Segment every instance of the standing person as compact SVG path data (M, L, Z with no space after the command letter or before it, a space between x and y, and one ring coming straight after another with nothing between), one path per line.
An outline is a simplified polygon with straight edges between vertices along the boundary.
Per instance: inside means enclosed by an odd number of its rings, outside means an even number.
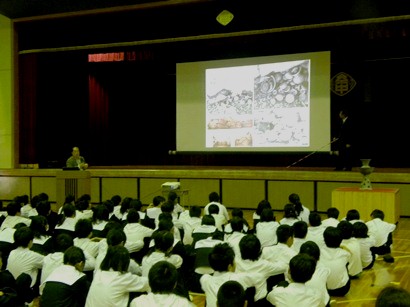
M335 171L351 171L353 162L353 145L354 131L352 123L347 110L342 108L339 113L339 117L342 121L339 132L339 136L333 140L336 141L336 151L334 152L337 158Z
M72 168L76 168L77 166L80 170L84 170L88 168L88 162L87 164L84 157L80 155L80 151L78 147L73 147L72 152L72 156L67 159L66 163L66 167Z

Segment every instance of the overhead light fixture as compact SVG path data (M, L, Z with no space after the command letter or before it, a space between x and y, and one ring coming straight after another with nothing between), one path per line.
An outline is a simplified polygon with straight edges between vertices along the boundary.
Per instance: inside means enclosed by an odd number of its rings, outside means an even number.
M227 10L224 10L220 12L216 18L216 19L221 25L225 26L231 22L233 20L234 16L231 12Z

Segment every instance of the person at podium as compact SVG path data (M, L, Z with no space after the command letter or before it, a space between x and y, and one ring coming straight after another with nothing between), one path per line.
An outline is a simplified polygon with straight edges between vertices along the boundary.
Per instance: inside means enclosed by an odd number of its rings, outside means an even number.
M72 152L72 156L69 157L66 162L66 167L69 168L79 168L80 170L84 170L88 168L88 162L87 164L84 157L80 155L80 152L79 147L73 147Z

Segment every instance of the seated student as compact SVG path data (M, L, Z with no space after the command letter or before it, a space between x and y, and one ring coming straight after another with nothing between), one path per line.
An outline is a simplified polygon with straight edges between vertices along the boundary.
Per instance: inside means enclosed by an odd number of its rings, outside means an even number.
M330 274L330 269L323 265L322 261L320 261L320 251L319 247L315 242L311 241L307 241L301 245L300 249L300 253L307 254L311 256L317 261L316 266L315 272L310 280L306 282L306 286L316 289L321 293L323 304L330 307L330 296L327 290L327 280Z
M255 229L255 233L261 243L262 248L269 246L275 245L277 242L276 230L280 225L275 219L274 214L272 209L267 208L262 210L260 220L257 224Z
M108 250L106 255L99 269L97 269L91 284L86 301L85 307L104 306L112 306L127 307L129 302L130 292L145 292L149 290L148 279L128 272L128 268L130 263L130 256L128 250L123 246L111 246Z
M267 200L261 200L258 204L258 205L255 212L254 212L252 217L253 223L253 227L252 232L255 233L257 224L260 220L261 218L261 214L264 208L265 209L272 209L270 202Z
M293 230L292 226L286 225L280 225L276 232L278 243L275 245L262 248L262 253L261 257L269 261L279 261L284 263L288 265L291 258L298 253L291 248L293 241Z
M200 226L202 222L201 215L201 208L197 206L191 206L189 209L189 218L187 218L182 221L182 225L184 234L183 239L183 244L186 245L191 245L193 242L192 234L195 229Z
M147 294L140 295L139 297L133 299L129 305L130 307L145 306L159 307L164 306L193 307L196 306L190 300L185 297L174 294L173 292L178 279L178 272L174 265L166 261L159 261L153 265L149 271L148 278L151 291Z
M60 216L60 220L57 224L54 231L54 235L57 235L61 233L66 233L70 235L74 238L75 236L75 225L77 221L76 214L76 210L75 206L70 203L66 203L68 204L64 204L62 211L62 215Z
M397 306L404 307L410 307L410 292L406 290L403 288L395 286L386 286L386 287L382 289L378 295L376 300L375 307L393 307Z
M218 230L222 232L224 231L224 227L227 222L227 221L224 216L219 214L219 209L218 205L214 204L211 204L208 209L209 213L209 214L213 216L215 220L215 225Z
M242 231L243 229L243 221L244 220L239 217L233 217L231 221L231 225L233 232L228 234L226 232L224 235L224 241L228 243L234 249L235 255L236 257L240 257L240 252L239 243L241 240L245 235Z
M35 251L43 255L46 255L54 251L53 241L54 241L53 237L47 233L48 227L47 218L41 215L31 216L31 222L29 227L31 228L34 234L33 244L31 250Z
M38 284L37 282L38 274L42 267L43 263L44 256L36 252L30 250L33 244L34 234L32 230L28 226L18 227L14 233L14 240L17 248L11 251L8 258L7 269L13 276L16 280L20 274L24 273L28 274L31 278L31 282L30 286L36 294L38 291Z
M125 246L131 254L132 253L140 251L144 247L144 238L149 238L153 235L154 230L145 226L141 225L140 220L140 216L139 212L135 209L129 209L127 216L127 221L123 229L127 237L127 241Z
M279 221L279 224L285 224L291 226L296 222L300 220L295 210L295 208L293 204L286 204L284 207L284 214L283 218Z
M96 258L98 255L99 245L98 247L98 242L91 239L92 237L92 233L93 229L92 227L92 223L90 219L80 219L76 222L75 227L75 232L74 245L78 247L82 248L83 251L87 251L92 257Z
M209 256L209 262L214 271L213 275L205 274L200 277L200 281L201 287L206 296L206 307L217 307L217 293L222 284L223 284L227 281L232 280L238 281L245 289L256 286L257 282L255 279L255 274L253 275L246 273L241 273L235 272L235 255L233 249L227 243L223 243L215 245Z
M350 291L350 280L347 268L347 266L350 260L350 253L340 247L342 240L341 230L335 227L329 226L323 233L325 244L321 249L321 260L324 265L330 269L330 274L327 280L327 286L329 295L334 296L344 296Z
M146 212L143 212L142 209L143 205L140 199L134 198L130 201L129 206L129 207L127 211L124 215L123 217L123 221L127 222L127 217L129 210L133 209L137 211L140 217L140 220L144 220L146 215Z
M67 306L80 307L84 306L88 292L90 284L86 276L82 271L84 266L85 257L82 249L71 245L64 253L64 264L56 268L47 278L41 286L42 290L42 294L40 298L40 306L45 307L60 307Z
M358 221L364 222L364 221L360 219L360 214L358 210L354 209L350 209L346 214L346 217L343 219L346 220L353 224Z
M306 238L308 229L308 225L306 222L302 221L298 221L293 224L294 236L293 243L291 247L296 253L299 253L300 247L304 242L308 241Z
M84 194L79 197L75 203L76 211L76 215L77 219L92 219L93 211L92 213L91 204L91 196L88 194Z
M20 209L21 207L19 203L15 202L12 202L7 205L6 209L7 211L7 215L0 227L0 231L1 231L6 228L14 228L15 225L19 223L23 223L27 226L29 226L31 222L32 221L28 218L24 217L21 216Z
M209 202L205 207L204 210L204 214L206 215L210 214L209 211L209 206L213 204L214 204L218 205L219 209L219 214L224 216L225 220L228 221L229 219L229 214L226 207L220 201L220 197L218 193L214 191L215 192L211 192L208 196Z
M175 191L171 191L168 193L168 197L167 197L169 201L174 203L174 207L173 214L179 217L180 214L186 210L179 204L180 198L176 192Z
M323 236L324 230L327 228L322 225L321 221L321 217L319 213L315 212L311 212L309 215L309 221L308 232L305 240L309 240L313 241L318 244L319 248L321 248L325 245Z
M193 242L192 245L195 246L196 242L203 239L213 236L218 231L215 225L215 220L213 216L211 215L204 215L202 218L201 225L195 228L192 233Z
M113 205L113 209L112 212L109 217L110 221L114 221L119 222L120 220L120 213L122 198L120 195L116 194L109 198Z
M361 259L361 250L359 241L353 236L353 224L345 220L343 220L338 224L337 228L341 230L342 239L343 239L341 243L341 247L348 251L351 255L350 260L348 266L348 270L350 278L358 278L363 269Z
M235 217L238 217L242 219L243 221L243 229L240 231L242 232L246 234L247 234L250 229L248 222L246 220L243 215L243 210L239 208L233 208L231 212L232 218L231 220L230 219L226 225L225 224L224 231L226 233L232 233L232 228L230 224L230 223L233 218Z
M44 200L39 202L36 209L37 209L38 215L45 216L47 219L48 226L48 230L47 233L52 236L54 234L54 230L59 220L59 216L58 213L52 210L50 202L46 200Z
M146 212L146 218L154 220L154 223L149 223L152 225L143 224L146 226L151 228L155 228L156 222L155 224L155 220L157 220L161 212L161 206L166 200L163 196L159 195L158 195L154 197L152 203L147 207Z
M283 275L287 269L287 264L280 262L269 261L261 258L261 245L259 240L254 234L247 234L239 242L240 254L235 259L236 268L234 272L245 273L249 272L252 274L257 274L260 276L255 276L255 280L257 280L257 284L255 286L255 295L254 297L255 303L261 304L266 301L267 289L275 285L280 281L283 280ZM267 281L269 278L269 284Z
M247 305L246 297L244 288L238 281L231 280L222 284L219 289L217 293L217 307L246 307Z
M327 209L327 218L323 220L322 221L322 225L325 227L330 226L337 227L337 226L339 222L339 211L338 209L334 207L331 207Z
M92 236L93 238L97 237L101 237L105 226L109 221L110 208L113 208L112 205L111 201L106 201L101 204L96 206L93 208L92 225ZM111 202L111 207L107 204Z
M309 221L310 209L309 209L301 203L300 197L298 194L294 193L293 193L289 195L288 199L290 203L294 204L295 210L299 219L309 223Z
M4 230L0 231L0 250L2 262L2 266L1 269L4 270L6 269L8 260L8 257L11 251L16 248L16 247L14 239L14 234L16 230L17 229L21 227L26 226L27 225L23 223L19 223L14 226L14 228L5 228Z
M393 242L393 237L392 233L396 228L396 224L389 223L384 221L384 212L376 208L371 214L371 221L366 222L369 232L369 236L375 238L375 247L371 248L373 253L379 255L383 255L384 262L394 263L394 259L391 255L391 246Z
M361 259L363 270L367 270L373 267L375 260L376 256L371 249L375 246L376 240L368 235L368 228L366 224L362 222L357 222L353 224L353 235L358 241L360 245L360 251Z
M289 264L289 274L292 281L285 287L278 285L273 288L267 295L267 300L273 305L278 307L285 306L326 306L323 301L319 291L306 285L306 284L312 277L316 268L316 260L312 257L306 254L296 254L291 260Z

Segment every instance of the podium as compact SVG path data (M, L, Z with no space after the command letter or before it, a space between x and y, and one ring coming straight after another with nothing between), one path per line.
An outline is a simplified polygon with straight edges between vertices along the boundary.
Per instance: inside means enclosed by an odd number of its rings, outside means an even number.
M74 195L75 200L84 194L91 194L91 176L89 171L68 171L62 171L64 170L56 172L56 182L57 186L56 191L57 204L58 210L64 203L65 197L70 194Z
M359 188L345 187L339 188L332 191L332 206L338 208L340 212L339 218L344 218L350 209L357 209L360 214L360 218L365 221L370 220L371 213L375 208L383 211L385 215L384 219L386 222L395 223L400 219L400 196L399 189L389 188L379 188L368 190L363 190Z

